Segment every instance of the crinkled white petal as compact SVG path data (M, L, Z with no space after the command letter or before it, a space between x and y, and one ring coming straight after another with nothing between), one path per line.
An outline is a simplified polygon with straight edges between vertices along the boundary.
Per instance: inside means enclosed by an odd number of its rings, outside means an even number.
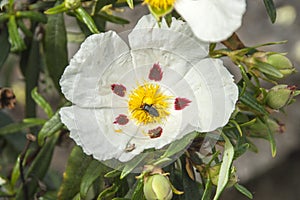
M185 19L190 26L196 36L200 39L204 41L214 42L218 42L226 39L241 26L242 22L242 17L246 9L246 4L245 0L230 0L232 1L224 0L177 0L175 3L175 8L180 15Z
M151 48L154 49L158 49L172 52L180 57L182 57L190 62L197 62L208 55L208 50L209 44L205 42L201 41L193 35L191 29L187 24L180 20L173 19L171 26L172 27L168 27L165 21L163 20L160 28L157 23L157 22L152 15L146 15L140 19L136 26L128 36L130 48L133 50L138 50Z
M75 104L84 107L106 107L111 105L111 95L112 95L110 86L106 79L104 79L99 83L103 73L106 72L106 77L108 77L111 82L116 82L119 77L120 71L127 72L131 67L130 55L128 54L129 50L127 44L114 32L110 31L105 33L91 35L84 41L78 51L71 60L69 66L67 66L60 81L62 91L66 98ZM113 67L114 71L106 70ZM113 73L117 71L119 73Z
M228 121L231 115L235 108L235 104L238 98L238 89L236 85L233 80L232 76L227 69L223 66L223 62L219 59L214 59L208 58L202 60L190 70L185 74L184 78L189 84L192 89L195 96L196 96L198 109L199 110L197 120L192 120L191 125L197 129L202 132L212 131L216 129L225 125Z

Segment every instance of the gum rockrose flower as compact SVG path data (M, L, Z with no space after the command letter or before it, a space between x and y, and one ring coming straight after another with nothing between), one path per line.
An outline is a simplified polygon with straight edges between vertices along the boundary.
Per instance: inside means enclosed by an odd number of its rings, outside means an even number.
M242 24L242 17L245 12L246 8L246 1L244 0L178 0L144 0L144 3L148 5L149 9L154 16L159 17L163 16L175 9L186 21L190 26L195 35L200 39L204 41L214 42L218 42L226 39L232 35Z
M142 18L128 36L127 43L113 31L89 36L82 44L79 50L71 60L60 81L62 91L66 98L74 104L69 107L65 107L60 110L61 119L70 131L70 137L74 139L76 143L82 147L85 153L101 161L115 158L122 162L129 161L135 156L147 149L159 149L193 131L208 132L223 126L227 123L234 108L238 97L238 90L231 75L223 65L221 60L206 58L208 54L208 44L202 42L195 37L187 24L174 18L170 29L163 20L160 28L152 16L148 15Z

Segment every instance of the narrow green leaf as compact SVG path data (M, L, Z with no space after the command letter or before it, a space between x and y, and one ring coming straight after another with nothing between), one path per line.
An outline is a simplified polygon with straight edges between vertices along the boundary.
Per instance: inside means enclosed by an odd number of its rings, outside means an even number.
M276 19L276 10L273 0L264 0L265 7L270 19L272 23L274 23Z
M132 200L128 198L115 197L117 198L113 198L112 200Z
M223 138L224 138L225 142L223 157L221 166L219 174L218 183L216 193L214 197L214 200L220 199L219 198L222 192L226 186L229 178L231 165L233 161L234 153L234 148L231 143L230 141L224 133L221 133Z
M38 135L38 143L40 146L43 145L44 141L45 141L46 137L50 137L51 136L58 131L63 127L63 125L60 119L59 111L57 111L50 120L47 121L39 132Z
M126 0L129 7L129 8L134 9L134 5L133 0Z
M235 183L234 186L237 190L250 199L253 199L253 195L252 194L248 189L241 185L237 183Z
M98 195L97 200L102 200L107 198L111 198L118 190L119 189L119 185L118 185L114 183L113 184L113 185L107 188Z
M34 195L38 188L38 182L43 179L45 175L49 168L55 146L56 143L59 137L59 134L56 134L54 138L53 136L41 149L31 164L26 174L25 173L25 177L27 181L26 185L28 190L28 197L27 199L34 199ZM23 189L19 190L16 196L16 200L23 200L27 198L25 198ZM24 187L24 185L21 186Z
M17 123L10 124L5 126L1 128L0 129L0 136L15 133L24 130L24 129L33 127L37 126L42 125L45 123L45 120L41 119L32 120L34 119L28 120L24 119L25 121Z
M255 98L248 92L246 90L242 96L240 96L239 100L245 105L257 112L265 115L269 115L269 114L263 105L259 103L256 99L257 98Z
M31 94L32 97L37 104L38 105L42 108L45 113L47 114L48 118L51 118L53 116L53 112L51 107L47 101L38 93L37 88L36 86L32 91Z
M107 14L106 12L100 12L98 15L103 19L110 22L117 24L122 24L120 25L128 24L131 22L123 18L116 16Z
M121 171L117 169L114 170L109 172L104 175L105 178L113 178L121 175Z
M212 183L210 179L208 179L205 185L205 189L202 196L201 200L210 200L210 199L212 192Z
M0 42L1 46L0 51L0 71L7 58L9 54L10 48L9 37L8 30L6 29L0 29Z
M15 164L11 175L11 179L10 181L12 186L14 187L16 183L16 182L20 176L20 156L18 156L17 160L16 158L16 162Z
M103 175L107 170L107 167L105 166L100 162L96 160L92 160L86 170L82 178L80 186L80 194L81 198L85 199L88 193L89 189L93 183L98 177Z
M123 179L125 177L135 169L147 156L146 152L145 154L140 154L135 157L127 163L126 163L124 168L121 174L120 179Z
M268 138L268 139L270 143L272 157L275 157L276 155L277 150L276 143L274 135L274 133L271 129L267 120L269 119L266 117L263 118L260 118L260 119L267 128Z
M181 140L177 140L171 143L169 147L168 147L166 151L161 157L162 159L165 158L170 157L182 151L187 148L187 146L191 143L194 138L198 136L198 134L197 132L193 132L180 139Z
M56 87L60 92L59 79L60 79L63 72L68 63L67 39L66 29L65 26L63 14L59 13L61 14L52 15L48 16L48 23L46 24L45 47L45 51L46 65L49 72L49 74L53 81Z
M47 14L52 15L54 14L57 14L68 11L68 8L65 7L65 3L64 2L60 4L55 6L55 7L50 8L43 13Z
M86 12L84 8L80 7L79 7L74 10L74 11L77 19L84 23L89 29L92 33L97 34L95 33L100 33L96 26L94 21L90 15Z
M22 51L22 50L26 49L26 46L18 31L18 29L15 16L13 15L11 15L8 22L8 29L11 46L11 51L14 52Z
M16 13L16 17L23 18L27 18L32 20L35 21L43 23L47 23L47 18L44 14L34 11L17 11Z
M58 195L58 200L63 200L72 199L76 194L80 192L80 186L82 179L82 178L86 171L91 161L91 157L86 155L79 146L75 146L72 151L69 157L65 173L64 172L63 182L59 190Z
M143 186L144 186L142 178L141 180L137 180L137 183L135 189L134 187L134 192L133 192L131 200L141 200L145 199L143 191Z
M255 64L255 68L256 68L265 74L270 75L273 77L278 78L278 79L283 78L283 74L277 69L273 66L267 63L263 62L256 61L258 62Z

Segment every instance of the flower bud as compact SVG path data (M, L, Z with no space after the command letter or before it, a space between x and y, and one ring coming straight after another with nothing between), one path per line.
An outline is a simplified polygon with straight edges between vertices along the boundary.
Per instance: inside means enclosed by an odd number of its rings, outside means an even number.
M216 164L218 165L213 166L208 169L208 173L213 185L218 185L219 175L220 170L221 166L221 164ZM237 184L237 176L235 172L235 168L233 166L230 174L229 179L227 183L226 187L232 187L236 182Z
M173 195L172 188L171 184L167 177L161 174L155 174L145 178L144 183L144 189L143 187L144 194L147 200L171 200Z
M282 108L288 104L293 97L294 95L295 87L293 86L282 85L278 85L271 88L266 97L266 103L270 108L274 109L278 109Z
M276 80L284 78L295 72L295 68L293 66L291 62L284 54L268 52L258 52L251 55L254 59L254 65L259 68L258 69L264 73L266 77L272 80ZM272 69L269 67L273 67Z

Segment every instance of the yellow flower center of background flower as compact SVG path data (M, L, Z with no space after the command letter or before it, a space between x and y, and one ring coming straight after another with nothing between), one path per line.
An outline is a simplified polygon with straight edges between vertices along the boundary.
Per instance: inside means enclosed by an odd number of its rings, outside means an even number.
M169 115L168 109L170 106L170 102L167 101L170 100L171 96L164 95L160 90L160 86L156 84L145 83L144 85L140 85L129 94L128 107L129 111L131 114L131 118L135 119L138 124L146 124L151 123L160 122L164 119Z
M164 9L164 10L169 8L170 7L174 5L175 1L176 0L144 0L144 4L145 3L149 5L154 8L159 9Z

